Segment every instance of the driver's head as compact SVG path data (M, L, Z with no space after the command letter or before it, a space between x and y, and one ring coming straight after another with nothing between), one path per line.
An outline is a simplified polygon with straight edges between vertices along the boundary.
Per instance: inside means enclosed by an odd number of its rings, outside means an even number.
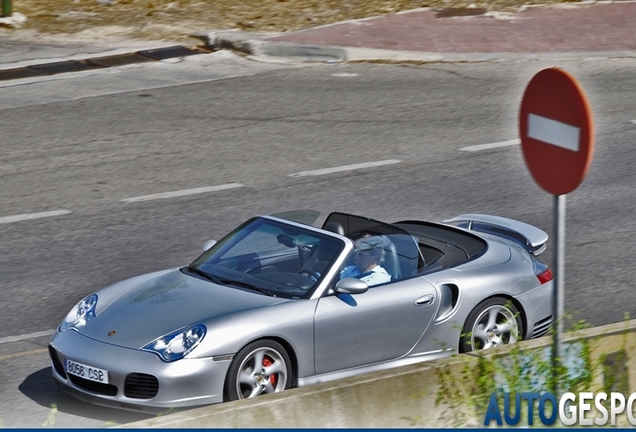
M366 236L357 240L355 246L355 262L358 267L363 270L367 270L374 267L382 262L384 257L384 251L383 247L389 243L385 236Z

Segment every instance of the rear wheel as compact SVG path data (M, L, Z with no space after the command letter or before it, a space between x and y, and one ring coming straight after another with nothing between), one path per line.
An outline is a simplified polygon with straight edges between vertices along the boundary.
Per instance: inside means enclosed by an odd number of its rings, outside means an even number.
M477 306L469 315L464 326L460 340L460 352L467 352L487 349L507 344L514 343L520 339L523 331L522 327L522 323L519 312L512 302L502 297L494 297L484 301Z
M226 391L227 399L232 400L251 398L263 394L274 393L290 388L292 380L291 365L290 358L281 344L271 340L263 340L251 343L241 349L234 359L229 369L226 381Z

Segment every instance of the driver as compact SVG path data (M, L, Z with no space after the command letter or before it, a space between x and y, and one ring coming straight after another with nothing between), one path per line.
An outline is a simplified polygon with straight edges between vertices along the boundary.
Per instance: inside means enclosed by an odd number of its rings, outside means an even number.
M388 245L390 241L384 236L368 236L368 235L356 241L354 253L354 261L355 265L345 267L341 272L340 279L348 278L350 277L359 279L365 282L370 286L392 281L391 277L387 271L380 265L384 259L384 246Z

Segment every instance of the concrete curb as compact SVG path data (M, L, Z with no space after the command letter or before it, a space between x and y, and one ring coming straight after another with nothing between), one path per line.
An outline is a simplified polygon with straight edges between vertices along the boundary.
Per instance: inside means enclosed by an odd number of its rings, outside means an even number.
M212 32L199 36L206 44L209 49L227 49L241 53L257 57L267 57L282 58L300 61L329 62L341 62L346 60L346 50L339 47L276 42L269 42L249 33L237 31L229 31L225 32Z
M211 49L225 49L263 59L276 59L305 62L325 62L332 63L366 61L389 62L415 62L428 63L451 62L482 62L516 60L541 60L595 58L636 58L636 51L624 50L595 52L591 51L573 52L503 53L444 53L388 50L382 49L304 44L285 42L273 42L265 40L262 36L240 31L216 31L197 35Z

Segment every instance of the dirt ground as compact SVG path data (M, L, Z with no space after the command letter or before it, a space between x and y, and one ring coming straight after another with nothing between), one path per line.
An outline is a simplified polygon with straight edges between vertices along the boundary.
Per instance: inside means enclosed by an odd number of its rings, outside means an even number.
M262 33L282 33L347 20L378 16L419 8L430 8L442 15L455 16L490 11L514 12L525 5L563 3L569 0L494 0L481 2L468 0L0 0L0 2L11 2L11 12L24 15L27 19L20 27L0 26L0 37L25 38L47 38L54 40L61 38L83 40L94 38L135 39L171 41L179 43L194 43L192 33L223 29L234 29Z

